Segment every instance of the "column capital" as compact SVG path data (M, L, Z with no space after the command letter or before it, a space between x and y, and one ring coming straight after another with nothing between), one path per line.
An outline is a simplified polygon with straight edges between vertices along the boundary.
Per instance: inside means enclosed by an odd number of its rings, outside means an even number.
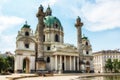
M44 9L42 5L40 5L38 12L36 15L36 17L44 16L43 17L45 16L45 12L44 14L43 9Z
M82 24L81 20L79 16L78 17L76 20L75 27L77 28L78 27L82 27L83 26L83 22Z

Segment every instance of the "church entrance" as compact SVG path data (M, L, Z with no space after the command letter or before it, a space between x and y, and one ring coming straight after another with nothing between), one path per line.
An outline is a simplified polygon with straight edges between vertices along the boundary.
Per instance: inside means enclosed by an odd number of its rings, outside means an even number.
M86 72L89 73L90 71L90 67L86 67Z
M88 60L86 63L86 72L89 73L90 71L90 62Z
M28 58L25 58L23 61L23 72L25 73L29 73L29 69L30 71L29 66L30 62Z

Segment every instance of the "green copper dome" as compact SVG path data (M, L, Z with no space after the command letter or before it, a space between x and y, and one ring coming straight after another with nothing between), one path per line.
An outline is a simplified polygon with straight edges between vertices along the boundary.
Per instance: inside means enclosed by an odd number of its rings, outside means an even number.
M63 30L63 28L58 18L57 18L53 16L46 16L44 19L44 21L45 27L52 28L57 28Z
M27 21L26 21L22 28L30 28L30 25L27 24Z
M84 33L82 39L84 39L88 40L88 36L87 38L85 35Z
M87 41L88 37L84 37L86 36L82 37L82 39L86 39Z

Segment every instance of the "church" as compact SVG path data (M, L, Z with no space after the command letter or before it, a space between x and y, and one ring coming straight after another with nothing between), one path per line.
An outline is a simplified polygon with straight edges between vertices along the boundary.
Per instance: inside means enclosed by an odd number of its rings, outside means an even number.
M16 39L15 59L15 72L18 73L32 73L39 70L43 70L52 71L55 73L66 73L85 72L89 73L89 72L93 71L93 63L92 48L90 42L88 38L84 36L82 38L82 28L83 24L81 21L80 17L77 18L75 24L77 40L77 47L73 45L64 43L64 28L61 23L59 19L55 16L52 15L52 11L49 5L45 12L44 13L44 9L42 5L41 4L36 15L36 16L38 19L38 23L36 27L36 31L33 31L27 23L27 22L22 26L20 32L19 30Z

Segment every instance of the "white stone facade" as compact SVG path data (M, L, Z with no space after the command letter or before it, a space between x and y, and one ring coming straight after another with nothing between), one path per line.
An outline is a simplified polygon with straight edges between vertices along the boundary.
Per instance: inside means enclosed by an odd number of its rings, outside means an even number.
M94 59L93 57L94 69L94 70L97 74L99 72L104 73L105 72L104 65L105 67L105 62L110 58L113 62L113 59L117 59L120 60L120 52L116 50L105 50L107 51L103 51L95 52L93 55Z
M63 44L63 36L60 42L55 42L54 40L49 42L50 41L45 41L44 44L44 50L46 62L48 57L50 59L50 63L49 61L45 64L47 64L46 68L47 70L59 72L59 71L63 72L61 71L80 71L79 66L78 62L77 64L78 55L77 48L72 45L68 44ZM21 35L20 31L19 34L17 37L16 47L15 62L15 71L18 72L23 72L24 68L23 70L23 61L24 59L28 59L29 61L29 70L25 72L32 72L30 71L35 70L35 41L34 36L28 36L30 37L23 35L25 34ZM84 63L86 64L87 61L89 61L90 65L83 65L82 68L83 66L82 70L86 71L86 67L90 67L90 70L93 70L92 62L91 58L92 58L91 50L92 52L91 46L89 42L89 40L85 39L83 39L84 42L88 42L89 44L85 45L87 44L83 43L84 48L83 52L85 52L84 55ZM29 48L27 48L25 47L25 43L26 39L28 40L29 44ZM49 37L45 37L45 40L51 38ZM89 45L90 49L84 47ZM86 51L88 51L90 52L86 54ZM50 49L47 48L49 45ZM54 35L56 34L55 32ZM30 43L29 41L30 38Z
M89 72L94 69L93 68L92 49L89 40L88 41L87 37L83 37L82 42L82 47L84 56L83 59L83 65L80 65L79 56L78 52L76 47L70 44L65 44L64 41L64 35L63 28L60 22L57 18L50 15L48 16L46 16L44 21L45 25L43 33L44 49L44 58L46 62L46 70L58 72L76 72L76 71L80 72L80 70ZM21 29L18 33L16 40L15 60L15 72L24 72L29 73L33 71L35 71L36 67L36 50L37 52L36 48L38 35L35 31L35 35L28 24L27 26L27 22Z

